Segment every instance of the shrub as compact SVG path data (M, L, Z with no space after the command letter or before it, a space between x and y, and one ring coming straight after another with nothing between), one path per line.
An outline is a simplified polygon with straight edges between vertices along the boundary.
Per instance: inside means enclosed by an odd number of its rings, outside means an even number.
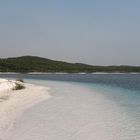
M19 78L15 80L23 83L24 83L24 80Z
M24 85L21 84L16 82L15 84L17 85L12 89L15 90L20 90L25 88Z

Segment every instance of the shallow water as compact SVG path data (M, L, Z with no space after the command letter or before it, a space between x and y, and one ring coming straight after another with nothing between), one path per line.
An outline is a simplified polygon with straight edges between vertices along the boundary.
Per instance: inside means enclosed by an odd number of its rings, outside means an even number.
M140 88L139 90L140 75L100 75L92 76L93 80L87 81L86 77L90 77L82 74L80 83L80 77L79 75L73 80L67 76L57 76L49 75L50 77L44 78L41 80L37 80L38 76L36 77L31 77L26 80L27 82L51 87L50 94L54 97L47 101L45 101L25 111L21 118L16 121L12 130L7 133L5 140L23 140L27 139L32 140L97 140L139 140L140 138ZM46 80L47 79L55 80L54 81ZM69 76L73 78L73 75Z

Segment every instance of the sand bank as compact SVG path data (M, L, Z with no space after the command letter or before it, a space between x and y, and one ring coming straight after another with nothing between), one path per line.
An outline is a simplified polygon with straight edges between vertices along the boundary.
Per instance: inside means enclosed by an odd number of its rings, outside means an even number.
M20 116L14 124L13 129L1 140L135 140L140 140L140 136L139 123L129 116L126 111L121 108L113 99L107 96L108 94L104 92L99 92L95 90L92 86L76 83L61 82L40 80L38 81L32 81L39 84L51 86L51 94L53 97L51 100L42 102L24 111L21 118Z
M6 130L11 127L12 123L14 122L15 118L22 114L22 110L23 112L26 108L30 107L35 104L39 102L47 99L51 97L50 96L48 93L49 88L47 87L38 86L30 84L25 83L21 83L25 88L26 89L18 90L13 90L13 89L16 85L16 81L12 80L0 79L0 119L0 135L1 133L1 132Z

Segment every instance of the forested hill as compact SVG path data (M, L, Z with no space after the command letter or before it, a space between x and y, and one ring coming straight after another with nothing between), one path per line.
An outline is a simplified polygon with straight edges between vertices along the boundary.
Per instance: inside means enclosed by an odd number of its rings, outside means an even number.
M93 66L85 64L77 63L69 63L60 61L56 61L44 58L33 56L21 56L23 57L7 58L0 59L0 72L21 72L25 73L32 72L68 72L72 73L83 72L91 73L92 72L140 72L140 65L139 67L129 66Z

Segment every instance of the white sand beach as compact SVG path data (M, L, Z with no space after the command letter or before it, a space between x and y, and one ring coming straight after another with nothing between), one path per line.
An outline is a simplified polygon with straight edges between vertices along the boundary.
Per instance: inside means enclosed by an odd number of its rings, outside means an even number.
M0 137L1 137L7 133L5 132L12 128L12 125L15 119L22 114L23 111L29 107L30 107L41 101L45 100L51 97L48 93L49 88L47 87L38 86L30 84L24 83L22 83L18 81L18 83L23 84L23 86L26 88L19 90L13 90L13 89L16 85L16 83L17 81L12 80L0 79Z
M22 114L22 116L18 117L13 125L13 128L7 133L5 137L0 137L4 140L133 140L131 139L139 140L140 132L138 128L138 123L136 122L120 108L112 99L105 96L103 94L84 86L81 84L62 82L43 81L39 80L37 81L33 80L28 83L38 84L51 87L50 93L52 97L50 100L46 100L27 109Z
M62 82L39 80L27 80L28 83L32 83L32 85L24 83L25 89L17 91L12 91L11 87L14 86L15 81L10 82L10 86L8 80L3 79L1 82L1 89L0 96L2 101L0 103L0 117L1 115L0 124L0 140L133 140L131 139L139 140L140 138L139 124L116 103L110 96L106 96L106 93L102 93L95 90L91 87L76 83L66 82ZM51 89L48 94L48 87L52 88ZM49 100L45 100L51 97L53 97ZM6 97L3 96L6 95Z

